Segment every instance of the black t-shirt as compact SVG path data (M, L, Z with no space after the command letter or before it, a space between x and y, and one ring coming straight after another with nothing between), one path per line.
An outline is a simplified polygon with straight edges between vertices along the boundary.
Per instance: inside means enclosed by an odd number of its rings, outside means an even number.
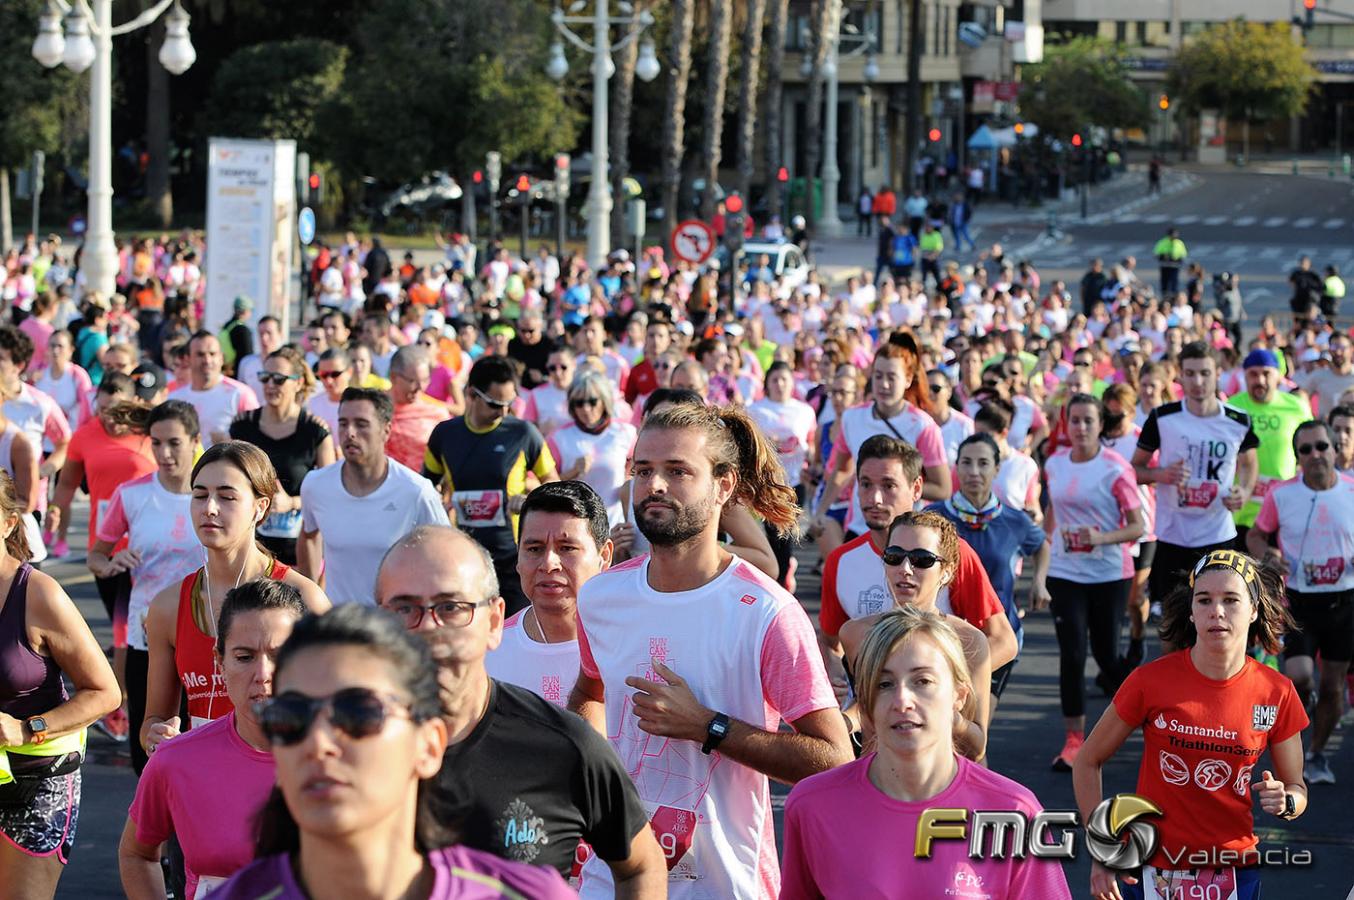
M553 341L542 338L533 344L528 344L516 337L510 341L508 353L509 357L522 363L524 370L522 374L522 390L530 390L544 383L549 355L556 350L557 346ZM532 374L533 371L541 373L539 377Z
M319 448L331 437L328 428L321 420L303 409L294 432L283 439L274 439L263 432L260 425L261 409L255 409L241 414L231 423L229 434L232 439L247 441L261 448L272 462L283 490L292 497L299 496L301 483L307 473L316 468ZM258 538L283 564L296 565L296 542L301 522L301 510L292 512L268 515L259 526Z
M629 857L631 841L649 821L636 789L609 744L582 719L517 686L491 680L491 697L487 714L465 740L448 748L437 781L448 807L459 807L461 843L509 860L553 867L568 877L580 839L587 841L603 861L618 861Z

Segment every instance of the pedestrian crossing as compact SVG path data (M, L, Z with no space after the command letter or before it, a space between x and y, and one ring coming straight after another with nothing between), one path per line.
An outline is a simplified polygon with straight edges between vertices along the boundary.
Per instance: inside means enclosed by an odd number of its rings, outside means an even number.
M1170 225L1183 228L1190 225L1214 227L1227 225L1241 227L1259 227L1269 229L1281 228L1302 230L1319 229L1334 231L1345 227L1348 221L1344 218L1334 217L1324 219L1311 216L1271 216L1261 217L1250 215L1235 217L1215 215L1205 217L1189 214L1175 216L1161 213L1146 214L1133 212L1126 212L1100 220L1101 225L1145 224L1152 225Z
M1354 244L1316 244L1311 246L1273 245L1259 246L1249 243L1191 241L1188 261L1201 263L1210 274L1226 270L1249 274L1265 274L1286 275L1297 265L1300 254L1309 256L1318 269L1332 263L1343 273L1354 273ZM1056 245L1041 248L1031 253L1031 260L1037 268L1083 270L1093 258L1103 259L1107 267L1130 255L1137 257L1140 268L1156 268L1148 246L1132 243L1103 241Z

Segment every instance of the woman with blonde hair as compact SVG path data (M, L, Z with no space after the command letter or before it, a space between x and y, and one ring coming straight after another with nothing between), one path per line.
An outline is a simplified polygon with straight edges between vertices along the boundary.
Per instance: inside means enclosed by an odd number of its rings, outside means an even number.
M551 433L547 441L562 480L582 480L596 490L606 506L610 526L620 524L625 519L619 491L628 478L627 465L638 434L635 426L617 418L613 384L603 375L590 370L577 374L566 396L572 423Z
M1024 786L966 759L955 747L956 724L975 713L974 688L961 639L949 620L934 610L910 606L884 613L871 627L856 658L856 680L862 715L877 735L877 748L851 763L801 780L791 792L785 806L785 850L782 863L782 900L900 895L937 897L953 893L956 885L981 886L981 896L992 898L1071 898L1059 861L1026 856L971 860L967 841L922 840L921 853L899 852L917 845L917 825L924 811L934 807L1015 810L1032 817L1043 809L1036 796Z
M231 439L251 442L267 454L278 476L278 486L273 495L269 515L258 525L257 534L263 545L284 564L296 564L296 542L300 535L302 520L300 485L307 473L334 463L336 456L328 425L306 408L306 400L316 388L316 379L298 350L285 345L268 356L258 377L263 389L263 407L240 414L230 425Z

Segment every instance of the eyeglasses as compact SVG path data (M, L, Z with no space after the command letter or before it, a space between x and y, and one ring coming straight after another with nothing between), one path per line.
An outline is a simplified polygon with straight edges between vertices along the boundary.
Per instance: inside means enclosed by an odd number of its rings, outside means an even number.
M1081 361L1073 360L1073 367L1091 367L1092 365L1091 361L1087 360L1079 360Z
M483 402L494 410L505 411L511 407L513 401L498 401L493 399L478 388L472 388L473 393Z
M566 364L555 364L547 366L547 371L552 372L565 372L569 371L571 367Z
M1325 441L1318 441L1314 443L1302 444L1298 446L1297 451L1300 456L1305 456L1310 454L1314 450L1319 453L1324 453L1330 449L1331 444Z
M489 601L483 600L476 602L447 600L428 605L420 604L410 600L396 600L386 605L387 609L403 620L407 629L412 630L419 628L425 616L430 613L434 623L441 627L464 627L472 621L477 608L488 605Z
M590 407L600 405L602 401L600 398L592 397L576 398L570 401L570 407L577 408L586 406Z
M300 375L287 375L280 373L263 372L259 374L258 378L261 384L266 385L281 385L291 381L299 380Z
M522 336L535 335L539 333L539 329L519 328L517 333Z
M654 363L653 367L655 371L665 371L674 367L669 363Z
M901 566L905 560L911 563L913 569L928 569L943 561L942 557L930 551L921 548L913 549L907 549L897 546L889 546L882 554L883 562L889 566Z
M335 371L319 372L318 376L321 380L326 381L336 380L342 377L347 372L344 370L337 370Z
M360 739L380 734L388 718L393 715L413 719L408 706L394 697L382 695L368 688L354 687L341 690L328 697L314 698L298 693L289 692L259 704L257 709L258 721L266 737L273 745L294 746L306 738L316 717L321 710L327 710L330 723L349 738Z

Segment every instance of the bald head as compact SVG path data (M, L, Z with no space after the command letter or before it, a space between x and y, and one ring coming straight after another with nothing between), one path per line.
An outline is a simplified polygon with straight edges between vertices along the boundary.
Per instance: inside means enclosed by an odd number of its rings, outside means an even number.
M391 597L407 593L412 581L428 583L440 579L437 592L448 593L454 576L455 592L467 600L475 601L496 598L499 593L499 586L491 556L479 543L458 528L438 525L423 525L414 529L391 545L381 560L376 579L376 601L383 606Z

